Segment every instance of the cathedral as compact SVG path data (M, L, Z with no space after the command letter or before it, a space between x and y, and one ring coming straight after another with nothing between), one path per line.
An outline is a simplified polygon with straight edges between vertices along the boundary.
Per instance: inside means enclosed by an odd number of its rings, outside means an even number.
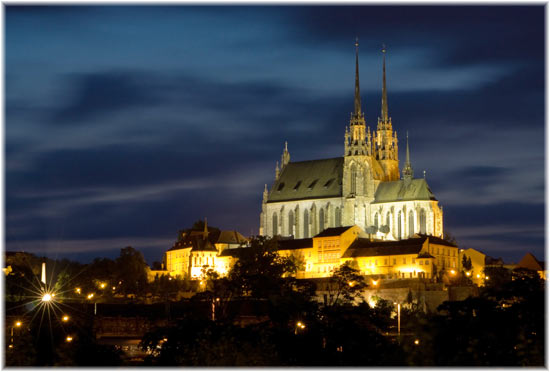
M376 130L371 132L361 108L358 45L356 41L355 48L355 84L354 109L344 133L344 146L343 157L295 162L290 161L290 155L286 142L280 164L276 165L275 179L270 189L264 187L259 235L288 237L294 239L311 238L329 228L358 225L371 239L392 241L407 239L419 234L442 238L443 234L443 211L424 178L415 178L410 160L408 138L407 134L405 163L400 173L398 154L398 137L389 115L386 85L386 50L383 51L381 115L378 119Z

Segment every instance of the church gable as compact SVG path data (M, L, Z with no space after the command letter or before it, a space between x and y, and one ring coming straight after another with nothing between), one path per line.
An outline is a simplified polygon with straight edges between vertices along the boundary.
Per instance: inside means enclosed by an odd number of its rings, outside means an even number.
M327 198L328 197L338 197L342 195L342 182L344 158L340 157L338 158L326 159L288 163L283 169L279 177L275 182L269 193L267 203L295 200Z
M379 184L375 193L375 199L372 203L380 203L400 201L419 200L437 200L424 179L414 179L408 184L403 180L387 182L382 182Z

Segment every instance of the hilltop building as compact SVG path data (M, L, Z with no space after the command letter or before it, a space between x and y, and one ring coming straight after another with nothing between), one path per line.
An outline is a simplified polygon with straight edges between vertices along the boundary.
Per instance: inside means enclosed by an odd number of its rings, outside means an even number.
M371 132L361 106L359 71L358 42L356 42L356 58L354 111L345 130L343 157L295 162L290 162L290 155L286 142L280 165L276 164L275 179L271 188L264 187L259 234L266 236L277 236L292 237L296 239L313 237L328 228L357 225L373 238L381 240L399 240L411 238L420 233L441 238L443 234L443 214L438 202L424 178L414 178L407 135L405 164L400 175L398 153L398 137L389 114L386 84L386 52L383 48L383 73L381 115L378 119L376 130Z

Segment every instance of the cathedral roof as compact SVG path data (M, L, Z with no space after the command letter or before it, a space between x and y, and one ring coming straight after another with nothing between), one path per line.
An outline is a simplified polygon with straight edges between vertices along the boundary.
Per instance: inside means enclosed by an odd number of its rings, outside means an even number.
M277 202L295 200L335 197L342 196L342 185L344 157L297 162L289 162L283 169L279 177L275 182L269 193L267 202Z
M406 184L404 180L391 181L387 182L382 182L378 185L373 203L378 203L413 200L437 200L428 185L425 179L421 178L419 179L413 179L410 183Z

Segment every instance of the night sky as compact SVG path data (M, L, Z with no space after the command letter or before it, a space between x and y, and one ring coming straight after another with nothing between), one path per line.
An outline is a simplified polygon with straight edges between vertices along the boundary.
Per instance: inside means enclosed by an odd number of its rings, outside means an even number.
M235 229L247 236L258 232L263 186L273 182L275 165L287 139L292 161L343 156L344 133L353 105L355 36L359 37L361 95L368 126L375 127L380 110L382 58L381 45L386 43L389 111L400 140L400 169L404 163L405 137L408 130L412 164L417 178L426 170L428 183L443 207L445 229L455 236L461 248L472 247L509 262L518 261L528 250L544 260L545 119L544 114L544 5L530 6L453 7L419 6L210 7L170 6L5 6L5 249L87 262L96 256L117 257L121 248L129 245L142 251L149 263L160 259L177 237L177 231L206 216L210 224L223 229Z

